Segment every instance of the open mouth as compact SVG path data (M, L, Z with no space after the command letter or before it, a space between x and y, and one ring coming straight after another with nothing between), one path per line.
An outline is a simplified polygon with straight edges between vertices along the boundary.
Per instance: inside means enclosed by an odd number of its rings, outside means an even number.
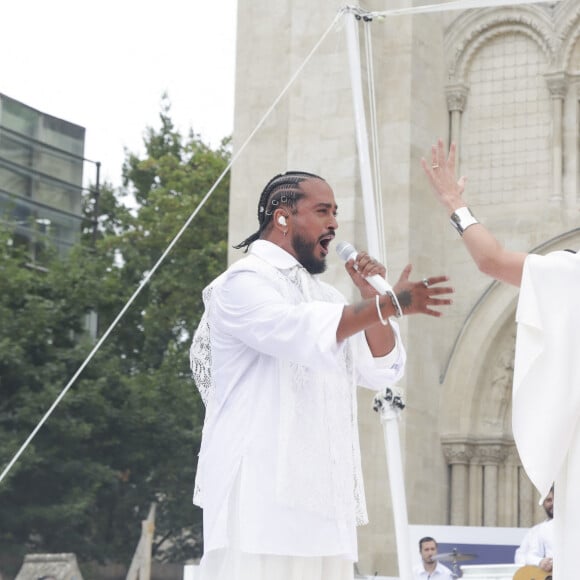
M321 247L323 255L327 255L329 250L329 246L330 242L334 239L334 235L330 234L320 238L319 243Z

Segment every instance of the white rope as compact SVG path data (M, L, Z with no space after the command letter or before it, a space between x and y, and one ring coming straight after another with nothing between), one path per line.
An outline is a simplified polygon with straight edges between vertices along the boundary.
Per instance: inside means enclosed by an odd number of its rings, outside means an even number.
M68 391L130 307L187 229L191 223L249 143L264 123L323 42L330 33L345 10L341 9L337 14L330 25L285 86L236 153L232 157L229 163L169 244L161 256L144 278L139 286L106 330L48 410L10 461L0 475L0 484L19 458L64 397Z
M383 255L377 256L387 266L387 258L385 232L383 215L381 172L379 138L374 71L374 65L370 21L364 20L365 42L365 53L367 64L367 73L370 120L370 130L373 167L375 207L376 209L377 230L379 241L379 246L383 251Z
M458 0L450 2L443 2L436 4L389 10L372 12L361 12L371 18L430 13L458 10L465 10L479 8L508 6L529 4L550 3L550 4L559 2L561 0Z

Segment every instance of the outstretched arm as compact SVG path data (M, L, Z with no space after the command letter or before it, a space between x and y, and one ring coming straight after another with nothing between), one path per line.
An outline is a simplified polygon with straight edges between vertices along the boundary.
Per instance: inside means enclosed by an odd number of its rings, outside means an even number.
M520 287L526 253L509 251L505 249L487 228L478 222L467 227L462 234L463 240L468 250L480 271L498 280ZM459 210L465 212L466 204L462 196L465 186L466 178L462 177L457 181L455 174L455 160L456 146L452 144L447 157L443 142L439 139L437 145L432 147L430 165L423 157L422 162L423 168L435 192L436 197L446 210L450 218Z
M397 308L388 294L377 297L377 292L364 280L364 276L380 273L384 277L384 266L377 264L371 265L365 260L369 257L364 252L359 254L359 258L364 262L363 275L355 268L352 260L346 263L346 268L361 292L362 301L345 307L335 335L339 342L360 331L365 331L368 344L374 356L382 356L391 351L394 346L394 336L387 319L397 315ZM453 288L439 285L449 279L445 276L435 276L414 282L409 280L411 266L407 265L393 289L399 303L403 315L407 315L420 313L438 317L442 314L436 307L451 305L451 300L447 295L453 293Z

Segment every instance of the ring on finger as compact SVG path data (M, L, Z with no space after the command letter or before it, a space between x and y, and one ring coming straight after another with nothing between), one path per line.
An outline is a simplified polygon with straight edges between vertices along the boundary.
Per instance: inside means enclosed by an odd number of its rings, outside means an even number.
M432 169L437 169L439 166L439 164L435 162L433 163L432 164Z
M429 282L427 278L423 278L422 280L422 284L427 288L429 287Z

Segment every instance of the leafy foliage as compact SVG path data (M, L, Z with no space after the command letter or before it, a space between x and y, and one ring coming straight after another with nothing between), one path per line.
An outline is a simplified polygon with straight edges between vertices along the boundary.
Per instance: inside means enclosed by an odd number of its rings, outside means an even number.
M0 487L0 543L5 551L74 552L80 560L130 562L151 502L157 502L155 550L158 559L182 562L200 552L200 513L191 503L195 465L204 411L190 375L188 353L191 335L202 313L201 289L226 267L226 220L229 183L227 175L210 199L30 444ZM0 231L0 464L6 465L95 345L86 329L86 318L98 313L98 335L103 334L230 160L227 140L214 151L192 132L184 139L171 123L169 103L163 100L160 130L148 129L145 137L146 156L126 155L123 189L115 191L107 184L100 193L98 223L92 221L96 200L85 199L86 220L81 243L64 259L53 258L45 271L25 266L26 256L13 244L10 230ZM130 210L118 200L133 196L137 206Z

